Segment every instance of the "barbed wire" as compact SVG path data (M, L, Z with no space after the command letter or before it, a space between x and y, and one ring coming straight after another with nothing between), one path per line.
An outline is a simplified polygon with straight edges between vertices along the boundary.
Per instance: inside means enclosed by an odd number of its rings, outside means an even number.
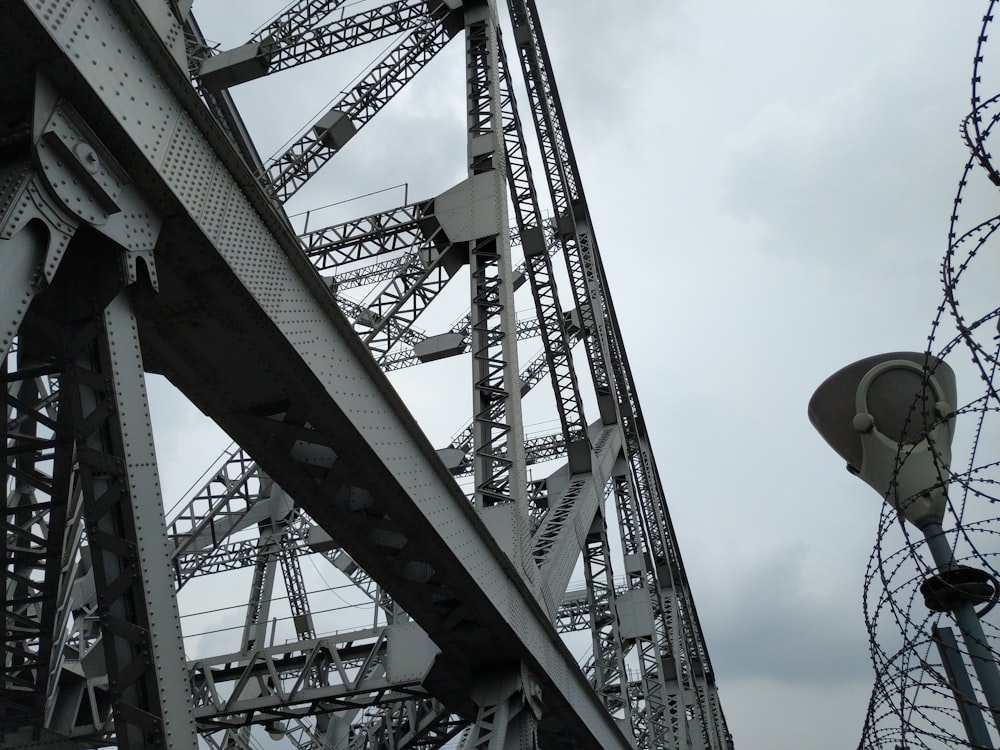
M967 213L983 205L970 198L973 191L985 188L994 200L1000 177L990 155L989 142L1000 116L1000 94L983 97L988 42L996 1L989 0L983 19L973 63L970 112L960 125L961 136L970 152L959 181L950 219L947 247L941 265L942 299L931 325L922 387L911 408L905 431L909 435L912 422L929 441L941 473L939 485L946 488L948 501L942 525L956 564L980 572L972 574L983 584L974 600L987 643L988 662L1000 659L1000 608L994 608L998 591L1000 547L1000 491L998 366L1000 310L995 280L975 272L996 250L1000 215L968 221ZM931 557L926 538L916 527L905 524L894 506L884 504L876 540L866 571L863 601L875 679L859 747L863 750L914 748L969 748L997 746L997 710L992 711L980 686L962 687L952 667L961 662L969 674L976 672L964 632L951 611L938 612L928 585L945 579ZM971 371L963 360L958 392L974 390L972 401L952 405L949 414L927 415L926 405L936 403L932 381L938 362L947 358L956 366L965 356L971 361ZM954 456L949 471L947 449L933 444L932 430L947 420L961 433L965 454ZM904 446L897 456L894 484L909 447ZM950 666L944 655L951 653L955 660ZM979 734L967 724L979 722Z

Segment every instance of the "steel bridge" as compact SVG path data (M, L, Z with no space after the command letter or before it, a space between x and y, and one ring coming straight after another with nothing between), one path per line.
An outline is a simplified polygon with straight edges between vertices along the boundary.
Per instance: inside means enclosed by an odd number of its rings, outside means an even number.
M0 25L0 339L5 383L3 583L5 593L0 743L4 748L253 748L266 732L288 747L342 750L369 748L732 748L712 668L647 433L534 0L397 0L386 2L295 1L238 48L213 49L184 0L11 0ZM343 148L365 148L364 127L447 45L464 45L467 177L438 194L318 230L295 228L283 205ZM261 160L229 92L234 86L378 40L383 53L298 139L271 160ZM235 441L199 487L164 513L146 389L146 373L161 374ZM432 445L384 373L463 355L471 365L471 417L448 445ZM195 649L179 602L192 586L238 574L244 601L234 643L223 650ZM323 625L305 561L337 579L372 616L364 627L338 632ZM466 304L451 327L431 335L415 325L450 281L467 283ZM557 427L547 434L525 437L524 414L548 408ZM519 364L519 341L541 338L542 353ZM590 640L584 666L560 633ZM515 294L531 299L532 316L515 317Z

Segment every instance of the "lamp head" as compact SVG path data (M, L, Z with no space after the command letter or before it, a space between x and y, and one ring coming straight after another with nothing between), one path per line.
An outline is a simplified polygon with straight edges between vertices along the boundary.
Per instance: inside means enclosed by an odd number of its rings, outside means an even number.
M810 399L808 410L810 421L824 439L847 463L848 470L860 477L896 508L905 519L919 526L942 521L946 503L945 479L948 474L957 393L954 374L946 363L928 354L909 352L895 352L865 358L843 368L825 380Z
M277 741L285 737L287 730L285 724L281 721L272 719L264 724L264 728L266 732L272 740Z

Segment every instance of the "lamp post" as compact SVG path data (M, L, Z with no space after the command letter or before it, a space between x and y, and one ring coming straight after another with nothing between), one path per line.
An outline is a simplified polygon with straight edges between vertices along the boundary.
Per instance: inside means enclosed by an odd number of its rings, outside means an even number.
M866 358L839 370L820 385L809 402L808 412L811 423L832 448L847 461L847 469L874 488L906 521L922 531L937 570L920 587L929 609L952 614L959 629L995 725L1000 731L1000 674L974 606L996 597L992 579L982 571L957 564L942 526L947 503L947 489L957 393L954 372L941 360L921 353L897 352ZM971 686L963 660L935 633L971 746L993 747L981 713L968 702L974 698L964 686Z

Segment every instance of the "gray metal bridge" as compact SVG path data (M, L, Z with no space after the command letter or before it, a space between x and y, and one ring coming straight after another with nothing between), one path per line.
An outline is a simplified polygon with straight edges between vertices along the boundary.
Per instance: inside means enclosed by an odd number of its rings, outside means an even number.
M731 748L732 744L638 400L534 1L397 0L386 4L309 0L294 3L239 48L213 51L182 0L13 0L0 25L3 119L0 125L0 330L6 387L3 562L4 616L0 740L5 748L257 747L256 726L298 748L593 748ZM343 148L364 148L362 128L447 44L465 44L468 177L444 192L382 213L303 233L295 230L282 205ZM228 88L376 40L392 41L380 59L285 151L267 163L258 158ZM165 516L143 374L160 373L236 441L204 485ZM432 446L384 372L463 354L471 361L472 418L448 446ZM195 658L186 652L177 593L195 577L249 570L249 598L234 651ZM300 565L311 554L342 576L373 609L372 626L343 633L319 633ZM447 283L466 278L468 307L450 330L431 336L414 325ZM558 430L526 439L521 398L547 387ZM280 597L290 610L295 636L275 645L271 612ZM591 655L583 667L557 633L589 632ZM519 368L517 340L542 338L543 353ZM515 292L531 296L532 318L515 320ZM363 304L348 294L364 284L376 289ZM528 111L518 113L516 73ZM546 475L529 481L529 464Z

